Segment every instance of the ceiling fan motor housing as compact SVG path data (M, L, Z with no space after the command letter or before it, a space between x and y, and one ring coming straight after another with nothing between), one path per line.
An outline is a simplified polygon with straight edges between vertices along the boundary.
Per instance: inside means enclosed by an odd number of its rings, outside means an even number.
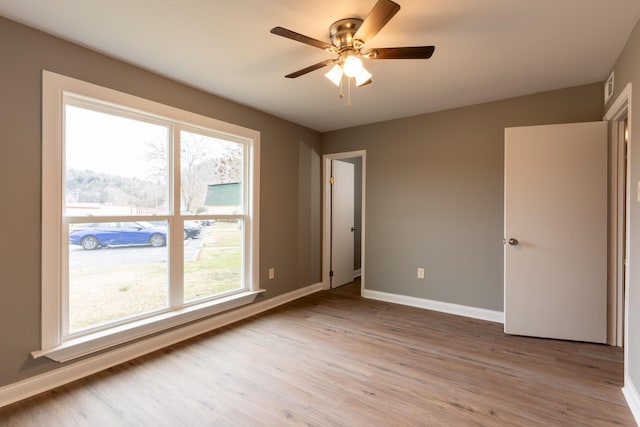
M353 37L363 22L363 20L358 18L345 18L347 19L342 19L335 22L331 25L329 33L332 45L336 47L339 53L341 53L347 50L357 50L359 47L354 46L354 39Z

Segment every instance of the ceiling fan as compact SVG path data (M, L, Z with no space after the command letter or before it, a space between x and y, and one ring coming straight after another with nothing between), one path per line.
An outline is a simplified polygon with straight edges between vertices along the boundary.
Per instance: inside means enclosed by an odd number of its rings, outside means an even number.
M326 66L333 65L332 69L324 75L337 86L342 86L343 75L347 77L350 85L351 77L355 80L356 86L361 86L371 83L372 75L363 67L362 58L373 60L384 59L428 59L434 54L435 46L394 47L390 48L373 48L362 51L363 46L381 30L400 9L400 5L390 0L379 0L364 20L357 18L348 18L339 20L330 25L329 36L331 43L321 41L279 26L271 29L271 33L337 54L337 58L326 60L286 75L285 78L296 78Z

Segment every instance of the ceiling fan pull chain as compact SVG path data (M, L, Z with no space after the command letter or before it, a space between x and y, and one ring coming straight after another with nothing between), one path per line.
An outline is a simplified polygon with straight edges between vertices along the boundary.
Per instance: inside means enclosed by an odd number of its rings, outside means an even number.
M351 78L348 78L348 89L347 102L347 106L350 107L351 105L350 94L351 96Z
M339 98L342 99L344 98L343 89L343 84L344 78L345 77L341 76L339 88Z

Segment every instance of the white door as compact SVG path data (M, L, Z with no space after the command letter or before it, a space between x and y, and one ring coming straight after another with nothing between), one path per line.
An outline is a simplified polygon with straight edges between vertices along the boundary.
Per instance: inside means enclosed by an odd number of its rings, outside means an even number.
M354 164L343 161L332 159L332 172L333 182L332 186L331 221L331 287L337 287L353 281L354 263Z
M505 332L511 334L602 343L606 341L607 321L607 122L593 122L572 124L509 128L505 132Z

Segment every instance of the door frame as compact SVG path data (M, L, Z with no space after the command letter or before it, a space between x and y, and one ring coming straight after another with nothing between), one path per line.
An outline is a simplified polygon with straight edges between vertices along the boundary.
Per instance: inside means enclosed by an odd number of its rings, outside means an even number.
M322 289L326 290L330 289L331 233L331 187L329 181L331 174L331 161L352 158L361 158L362 162L361 179L362 184L361 211L361 293L365 286L365 233L366 229L365 225L366 175L366 150L355 151L327 154L323 155L323 168L322 189L323 205L322 214L323 218L322 259Z
M630 240L630 217L628 210L630 203L631 186L630 179L631 137L632 131L631 114L632 102L631 104L632 86L629 82L611 106L606 112L603 119L608 122L618 122L626 117L627 123L627 146L626 161L624 157L624 146L620 148L620 144L624 144L624 138L617 137L612 143L611 152L616 158L617 162L611 162L619 165L621 161L626 165L625 169L616 167L610 174L611 183L609 188L613 193L615 201L610 211L612 216L610 235L611 244L609 249L614 251L615 255L611 258L609 291L609 295L615 296L615 304L610 305L615 309L609 315L609 324L614 324L616 328L610 328L614 335L608 338L609 344L620 347L628 341L627 328L624 326L628 324L628 294L629 278ZM621 189L619 185L620 179L624 180L626 189L624 197L618 197ZM619 250L621 244L620 237L624 228L624 237L625 251ZM620 266L624 267L624 281L620 280ZM624 212L624 222L619 221L619 215ZM628 359L625 344L625 366ZM625 253L627 262L623 259ZM624 371L628 373L626 365Z

